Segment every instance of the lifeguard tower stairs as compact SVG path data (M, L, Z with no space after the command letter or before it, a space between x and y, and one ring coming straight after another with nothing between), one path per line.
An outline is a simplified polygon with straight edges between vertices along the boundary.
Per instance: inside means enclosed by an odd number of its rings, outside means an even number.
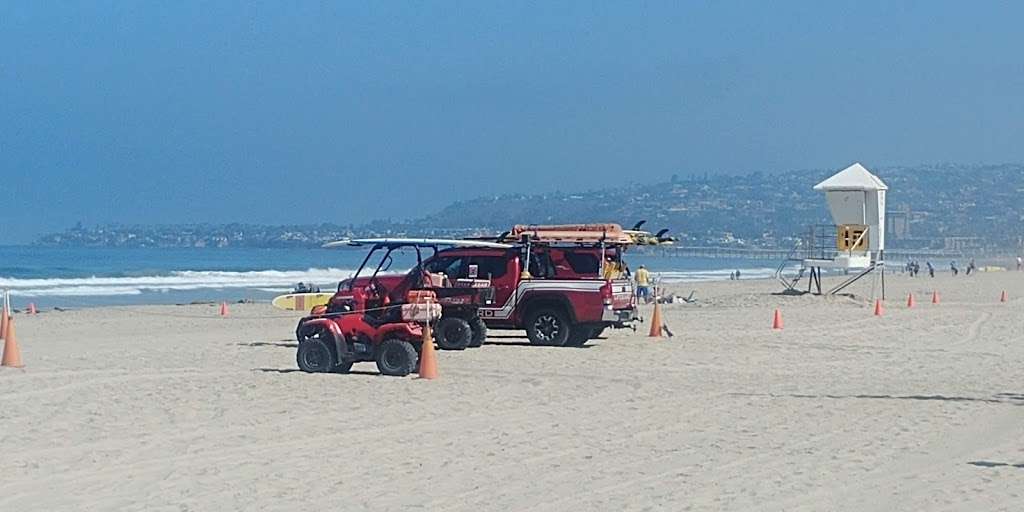
M786 288L786 292L794 294L813 293L819 295L836 295L854 283L876 271L881 283L881 298L885 299L884 264L884 251L879 251L876 258L868 248L869 231L872 227L865 225L813 225L809 229L805 237L798 241L785 260L780 264L775 273L776 279ZM823 293L821 279L824 271L828 269L841 272L848 277ZM796 265L800 265L795 275L786 273ZM801 290L804 278L807 282L806 291Z

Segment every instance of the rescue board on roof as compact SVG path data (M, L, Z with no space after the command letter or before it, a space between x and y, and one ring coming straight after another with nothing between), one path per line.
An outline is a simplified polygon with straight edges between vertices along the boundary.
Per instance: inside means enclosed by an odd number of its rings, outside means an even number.
M524 235L528 236L533 243L544 243L555 244L560 243L583 244L598 244L602 243L622 245L633 244L633 239L624 231L619 224L576 224L554 225L515 225L509 234L510 239L519 240Z

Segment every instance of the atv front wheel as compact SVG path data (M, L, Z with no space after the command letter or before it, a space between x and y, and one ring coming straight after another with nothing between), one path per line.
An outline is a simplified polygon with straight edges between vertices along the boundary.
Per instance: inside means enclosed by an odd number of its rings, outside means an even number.
M443 350L463 350L469 346L472 340L473 332L469 323L465 320L458 317L449 316L443 317L438 321L433 330L434 338L439 348Z
M404 377L415 371L418 361L417 352L411 343L397 339L389 339L382 342L378 348L376 358L376 362L379 372L383 375Z
M336 366L333 353L323 340L317 339L309 339L299 343L296 357L298 367L303 371L309 373L325 373L333 371ZM347 365L351 368L351 362Z
M482 346L486 339L487 335L487 327L484 321L479 317L474 317L468 322L471 329L471 339L468 347L474 348Z

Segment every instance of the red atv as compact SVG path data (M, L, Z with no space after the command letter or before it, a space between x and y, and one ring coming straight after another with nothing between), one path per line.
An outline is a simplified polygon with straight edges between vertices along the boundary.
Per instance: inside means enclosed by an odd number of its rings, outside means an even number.
M325 308L301 319L295 332L298 340L297 365L305 372L348 372L355 362L374 361L383 375L405 376L417 370L422 338L422 323L437 321L434 331L435 339L442 348L466 348L487 335L478 315L478 306L493 304L494 290L489 281L472 278L451 281L444 275L430 272L424 267L422 249L429 248L436 254L438 246L510 247L502 244L448 240L364 239L329 243L325 247L352 246L372 246L354 276L339 283L338 289ZM409 248L415 249L416 265L407 274L388 274L397 251ZM381 255L373 273L367 277L361 275L374 255Z

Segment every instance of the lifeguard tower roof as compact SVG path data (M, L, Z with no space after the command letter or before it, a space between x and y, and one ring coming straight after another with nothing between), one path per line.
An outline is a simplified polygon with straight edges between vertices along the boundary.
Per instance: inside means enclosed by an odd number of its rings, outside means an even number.
M887 185L876 176L871 173L859 163L854 164L814 186L814 190L825 191L883 191L888 189Z

